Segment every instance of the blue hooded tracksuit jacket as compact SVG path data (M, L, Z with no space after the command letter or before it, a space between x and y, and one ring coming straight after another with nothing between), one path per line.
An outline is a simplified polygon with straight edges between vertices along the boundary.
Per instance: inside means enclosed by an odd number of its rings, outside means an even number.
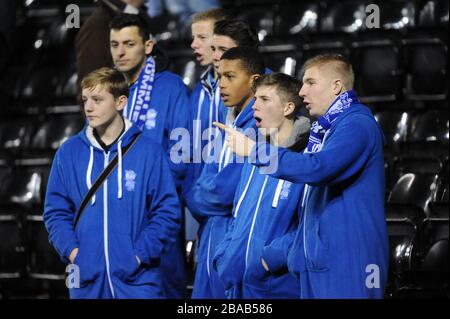
M384 212L384 178L383 135L370 110L363 105L358 103L349 108L334 121L320 151L316 153L299 154L280 148L274 152L278 158L279 168L272 176L296 183L306 183L308 188L301 213L301 223L288 256L288 269L300 282L300 298L383 298L388 272L388 240ZM256 159L256 165L263 169L266 164ZM250 156L255 160L255 147ZM268 143L258 147L272 147Z
M217 248L214 263L220 278L224 284L229 298L271 299L276 298L299 298L300 287L298 283L287 270L287 257L298 227L298 218L297 213L304 187L302 183L296 184L269 176L261 173L260 169L246 161L242 171L241 178L235 194L233 209L234 220L225 239ZM289 145L289 148L298 151L302 150L306 145L309 132L309 120L303 117L298 119L292 134L297 145ZM269 272L264 269L261 262L261 257L268 264Z
M44 212L44 221L49 234L49 239L64 262L68 263L70 254L74 248L80 248L74 262L79 268L80 288L70 288L70 298L159 298L164 297L161 287L161 269L159 265L162 253L173 243L178 232L181 218L179 200L166 158L161 147L145 136L140 136L124 158L119 155L118 164L86 207L76 228L73 227L75 213L92 184L118 152L118 148L127 146L135 135L139 133L139 129L125 119L126 126L125 131L106 153L94 138L92 128L86 127L77 135L65 142L56 153L51 170L47 190Z
M176 133L171 140L171 134L174 129L181 129L191 134L191 127L188 90L180 77L169 71L156 72L151 94L150 105L146 122L143 134L151 138L162 146L166 153L169 160L169 166L172 172L178 192L182 194L185 185L189 184L189 171L188 173L189 158L188 154L192 154L188 138L183 140ZM172 248L165 253L162 260L163 268L163 283L165 294L168 298L186 298L186 274L184 253L184 239L181 231L177 239ZM129 97L127 108L131 107L132 99L137 88L137 82L130 86ZM177 163L171 160L171 155L176 155L177 158L188 156L184 161ZM189 152L181 154L181 150L178 146Z
M200 80L194 88L190 96L191 112L193 124L193 160L191 180L194 184L201 173L204 163L203 159L207 157L206 153L208 144L212 146L210 142L214 140L214 135L218 133L219 129L212 124L215 120L223 123L225 119L223 115L227 109L220 98L220 90L218 86L218 81L215 80L212 65L202 75Z
M192 298L225 298L225 290L212 266L212 262L217 245L223 240L232 218L232 208L235 191L239 181L244 160L233 155L230 149L224 145L224 139L223 132L219 132L220 137L216 142L210 162L205 164L201 174L186 200L190 202L187 207L193 207L191 212L199 219L204 219L201 225L197 259L198 260L193 289ZM253 100L241 111L234 121L228 122L232 126L243 131L250 129L255 133L256 129L252 106L255 100ZM230 109L229 114L235 111Z

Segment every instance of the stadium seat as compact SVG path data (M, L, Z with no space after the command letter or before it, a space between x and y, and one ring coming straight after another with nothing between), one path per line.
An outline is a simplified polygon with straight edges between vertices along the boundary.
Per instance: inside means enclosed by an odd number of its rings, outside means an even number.
M351 33L356 32L365 27L365 3L362 1L341 1L337 2L333 1L329 1L325 10L320 19L320 32L344 32Z
M64 280L67 274L65 272L65 266L54 249L50 244L48 238L48 233L43 222L42 215L35 215L31 216L27 216L26 229L27 233L28 261L29 276L35 279L58 280Z
M50 169L50 160L41 161L21 159L16 160L16 164L13 177L14 181L6 193L6 203L14 207L23 214L41 215L44 202L47 181Z
M401 91L400 70L398 55L398 49L392 41L388 40L380 40L382 41L360 42L355 42L352 47L351 58L355 73L355 88L362 102L368 103L394 101L398 99Z
M440 111L429 111L418 115L414 121L408 139L400 145L403 158L428 159L443 159L448 156L449 121L448 112L444 110Z
M423 38L419 39L406 39L402 41L403 59L405 74L404 94L406 98L410 100L422 100L429 101L444 100L448 95L447 46L438 38Z
M274 19L274 33L278 35L292 35L303 34L313 32L317 32L318 26L318 18L319 4L316 2L305 2L301 2L289 3L281 6Z
M237 19L245 21L252 27L256 30L260 41L263 41L266 36L271 36L274 32L274 14L277 10L277 6L272 4L272 7L264 6L254 6L241 8L239 7L235 8Z
M412 117L411 113L407 112L380 111L374 114L375 119L376 119L383 131L385 139L386 147L396 151L398 150L398 143L407 141L407 136L410 129L411 121Z
M2 132L3 132L0 137L0 149L8 152L14 154L18 154L22 150L29 146L30 139L34 131L36 119L29 117L22 117L20 118L2 119L3 124L1 126L3 127Z
M415 6L414 1L408 0L398 0L396 1L376 1L375 3L379 6L380 10L380 24L381 28L388 30L394 29L395 30L404 30L415 26Z
M84 119L81 113L58 114L52 114L39 126L30 143L30 149L34 151L48 151L53 152L57 150L61 145L65 141L70 137L78 133L82 128L84 124Z
M298 59L297 54L297 50L295 45L291 43L287 43L285 44L270 44L262 46L259 49L263 56L265 61L266 67L270 69L274 72L281 72L295 77L298 68L297 61Z
M24 271L25 260L21 226L15 214L3 215L0 211L0 281L3 279L15 279L19 278L23 275Z

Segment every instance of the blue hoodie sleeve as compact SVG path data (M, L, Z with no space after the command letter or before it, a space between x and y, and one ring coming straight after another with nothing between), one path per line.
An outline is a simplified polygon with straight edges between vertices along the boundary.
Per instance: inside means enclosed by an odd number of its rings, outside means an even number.
M191 211L200 217L205 216L217 216L230 215L233 203L234 194L240 178L243 163L238 163L235 161L226 166L218 173L218 164L213 162L205 164L200 177L193 188L189 199L191 207L195 208Z
M170 90L171 96L169 97L171 114L169 114L165 129L168 139L167 155L169 159L169 165L175 179L176 187L183 193L183 188L190 183L184 179L189 178L188 170L188 166L191 161L192 147L192 143L190 143L190 136L192 136L192 131L191 114L188 89L180 79L176 79L179 81L173 83L174 88ZM181 137L175 129L180 129L189 133L188 135ZM177 163L172 160L173 158L182 159L181 161Z
M322 150L317 153L296 153L283 148L276 148L267 143L261 143L254 147L250 156L250 161L255 165L261 168L261 172L264 172L264 168L273 167L273 163L277 163L277 170L274 172L269 172L271 176L287 180L296 183L306 183L314 186L327 185L331 185L345 180L357 173L365 164L372 151L375 144L374 133L379 135L379 131L374 120L369 120L369 116L352 116L350 115L336 127L334 132L326 141ZM256 156L260 152L271 155L263 161Z
M148 204L147 223L136 243L135 249L138 256L143 263L147 264L151 264L158 261L168 245L174 243L180 227L181 217L181 210L179 200L167 160L163 154L163 149L156 145L152 151L154 158L154 163L149 175L148 181L147 198Z
M64 178L64 167L66 166L62 159L61 148L55 155L52 165L47 186L47 189L43 215L45 226L49 234L49 241L54 247L64 263L69 263L69 257L72 250L78 247L78 241L74 229L73 224L75 213L75 205L69 196L67 189L67 182Z

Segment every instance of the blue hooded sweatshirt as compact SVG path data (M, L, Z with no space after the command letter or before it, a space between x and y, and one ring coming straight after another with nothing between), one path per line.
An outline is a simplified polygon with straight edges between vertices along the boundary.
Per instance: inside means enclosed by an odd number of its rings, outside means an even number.
M77 135L65 142L56 153L52 166L47 189L44 212L44 221L49 234L49 240L65 263L69 263L69 256L73 249L78 247L79 251L74 261L80 272L80 288L70 288L70 298L160 298L165 296L161 290L161 270L159 266L161 255L173 242L178 231L181 217L179 201L167 161L161 147L145 136L141 135L123 159L119 153L119 163L86 207L76 228L73 227L75 213L92 184L117 153L119 148L128 145L134 136L139 133L139 129L125 119L125 131L106 153L94 137L92 128L88 126Z
M304 186L303 184L295 184L260 173L259 169L252 165L247 161L244 166L234 199L233 212L234 219L230 230L218 248L214 260L214 264L230 298L270 299L279 298L299 298L300 285L287 271L287 256L298 227L298 219L297 212ZM295 122L290 137L281 145L295 151L301 151L306 145L308 140L310 124L308 119L304 117L298 117ZM269 268L269 273L264 269L261 262L261 257L265 260Z
M207 145L211 143L219 130L212 123L215 121L223 122L223 110L227 109L220 98L220 91L217 80L215 80L212 66L210 66L202 75L200 80L194 88L190 97L193 133L193 157L194 165L192 165L193 170L191 178L194 183L198 178L204 165L203 157L203 153L206 149Z
M271 176L297 183L306 183L308 188L302 207L302 220L288 257L288 269L300 282L300 298L383 298L388 272L388 240L384 212L384 178L383 135L370 110L362 104L356 103L339 116L332 124L319 152L299 154L282 148L275 150L279 169ZM256 165L262 169L266 164L256 159ZM256 146L252 151L251 158L255 159ZM268 143L258 147L272 147Z
M190 202L188 207L193 207L192 212L196 217L205 220L201 224L200 235L198 247L198 262L195 277L192 298L225 298L225 291L223 286L212 267L212 262L217 245L223 240L232 218L232 208L235 191L239 181L244 160L233 155L230 149L224 145L224 139L223 132L220 132L220 138L216 139L216 143L213 152L214 156L205 165L200 176L186 200ZM229 109L227 122L234 127L243 131L250 129L254 132L256 131L256 123L253 117L253 107L254 99L234 118L234 109Z
M188 169L189 161L189 154L191 154L191 147L188 139L182 139L176 133L171 139L171 135L174 129L181 129L191 134L191 115L189 104L188 89L179 76L169 71L156 72L153 87L151 94L150 105L147 115L147 120L143 132L144 136L148 136L163 147L169 160L169 165L179 194L182 194L189 183L188 179L189 173ZM185 265L184 239L180 231L175 244L163 255L162 264L164 265L163 270L163 283L165 294L168 298L186 298L186 269L180 265ZM128 105L127 108L131 108L132 98L137 88L137 82L130 86ZM183 157L184 161L177 163L171 160L171 154L179 158ZM185 150L189 152L181 154L181 150Z

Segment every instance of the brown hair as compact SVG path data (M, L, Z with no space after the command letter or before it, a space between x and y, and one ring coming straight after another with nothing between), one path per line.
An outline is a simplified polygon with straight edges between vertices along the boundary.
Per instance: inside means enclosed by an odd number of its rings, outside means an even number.
M206 11L200 12L196 14L192 17L192 24L195 23L202 21L206 21L210 20L214 23L217 21L225 20L229 18L229 17L223 9L212 9Z
M308 69L314 66L320 67L326 64L332 64L333 70L336 74L340 76L344 86L348 90L353 89L354 83L354 72L352 66L350 62L347 58L342 55L338 54L322 54L309 59L304 63L302 70L302 75Z
M113 95L115 99L123 95L128 97L129 93L129 88L126 80L123 74L117 70L108 67L104 67L95 70L86 75L81 82L81 89L86 89L84 88L92 89L99 85L106 88L107 91Z
M263 75L257 78L253 83L253 90L255 93L257 89L262 86L275 87L276 91L279 96L281 101L284 103L292 102L295 106L295 109L291 117L295 117L302 104L302 101L298 94L300 90L301 86L301 82L297 79L293 77L283 73L270 73L272 74Z

